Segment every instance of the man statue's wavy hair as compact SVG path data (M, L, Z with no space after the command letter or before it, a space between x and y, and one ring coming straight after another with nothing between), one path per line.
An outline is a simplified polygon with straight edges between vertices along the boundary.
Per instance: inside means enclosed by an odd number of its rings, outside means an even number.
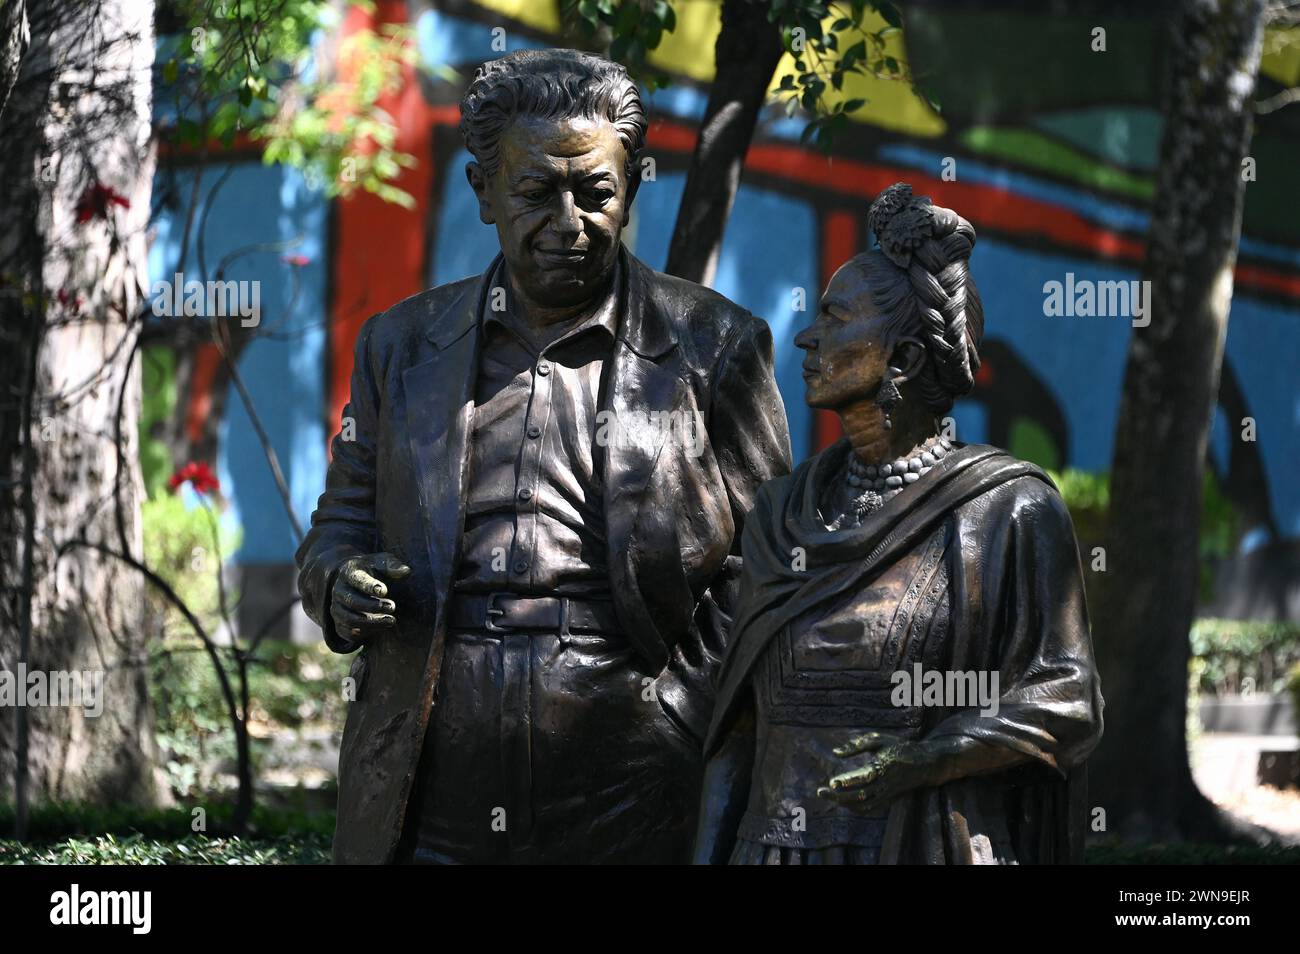
M500 137L517 116L531 116L546 119L584 118L609 121L615 128L625 149L628 181L633 184L636 159L645 142L646 120L639 92L624 67L594 55L575 50L551 49L519 51L481 65L460 103L460 130L467 147L488 177L495 173L500 163Z

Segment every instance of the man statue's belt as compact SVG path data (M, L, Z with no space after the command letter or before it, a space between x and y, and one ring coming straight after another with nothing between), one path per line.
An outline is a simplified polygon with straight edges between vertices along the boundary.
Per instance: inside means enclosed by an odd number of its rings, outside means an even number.
M576 631L617 634L621 629L612 601L606 600L543 596L539 597L500 592L487 594L465 593L454 594L448 612L448 626L452 629L498 632L509 632L521 630L541 630L553 632Z

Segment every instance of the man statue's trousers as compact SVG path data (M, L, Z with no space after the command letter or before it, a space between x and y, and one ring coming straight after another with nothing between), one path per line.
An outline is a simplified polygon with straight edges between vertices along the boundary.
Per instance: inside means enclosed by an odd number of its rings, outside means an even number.
M676 863L688 860L701 774L700 748L664 712L629 643L614 633L572 633L564 626L547 631L452 630L447 637L439 687L410 806L400 859L420 863Z

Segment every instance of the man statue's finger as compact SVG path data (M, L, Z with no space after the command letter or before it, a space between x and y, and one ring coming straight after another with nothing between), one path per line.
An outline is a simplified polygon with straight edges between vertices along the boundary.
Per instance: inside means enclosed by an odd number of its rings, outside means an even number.
M394 616L383 614L362 613L340 606L335 608L332 614L337 629L351 636L357 636L377 628L389 628L397 624Z
M411 568L394 555L389 553L381 553L374 559L373 568L384 578L392 580L402 580L411 574Z
M351 563L343 575L349 585L362 593L376 597L387 597L387 586L373 575L361 563Z
M358 612L382 615L395 613L396 605L393 600L373 597L351 587L340 588L335 599L345 607Z

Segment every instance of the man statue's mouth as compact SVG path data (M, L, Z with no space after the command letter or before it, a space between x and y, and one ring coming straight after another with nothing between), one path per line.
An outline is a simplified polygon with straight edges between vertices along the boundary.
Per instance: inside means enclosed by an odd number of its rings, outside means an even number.
M535 251L541 257L561 261L575 262L583 260L588 253L587 249L578 250L572 249L552 249L540 248Z

